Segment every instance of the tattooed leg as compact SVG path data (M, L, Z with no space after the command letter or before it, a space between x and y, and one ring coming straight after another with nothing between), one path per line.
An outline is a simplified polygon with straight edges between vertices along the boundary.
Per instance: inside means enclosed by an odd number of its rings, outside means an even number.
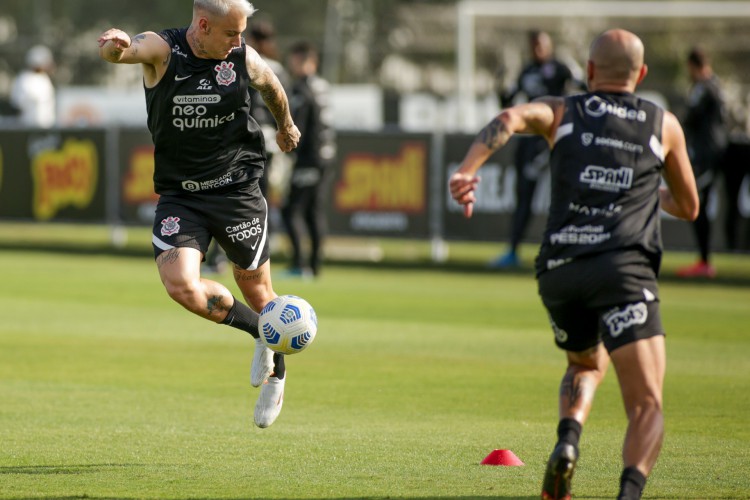
M277 296L273 289L271 278L270 265L269 260L255 270L249 270L243 269L235 265L233 269L233 274L236 282L243 294L244 299L250 307L256 311L260 311L268 302Z
M156 258L156 262L160 277L169 296L189 311L202 317L218 323L225 319L234 302L231 292L221 284L210 280L201 279L200 274L201 252L191 248L175 248L164 252Z
M604 377L609 362L609 358L602 344L594 348L578 353L568 352L568 367L560 386L559 410L560 418L572 418L582 424L586 421L592 406L596 389Z

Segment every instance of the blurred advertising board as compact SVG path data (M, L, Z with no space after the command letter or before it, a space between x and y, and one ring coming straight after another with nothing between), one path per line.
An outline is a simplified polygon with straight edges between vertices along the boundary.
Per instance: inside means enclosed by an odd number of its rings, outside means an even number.
M444 226L443 233L446 240L501 241L507 240L510 234L512 216L516 202L516 170L514 164L514 158L518 140L514 138L503 148L491 156L478 173L481 180L477 187L476 195L477 199L471 219L466 219L463 214L463 208L450 198L447 185L450 177L459 166L474 139L474 135L450 134L445 137L443 181L443 200L442 207ZM538 237L541 233L549 197L549 169L543 169L532 207L532 218L527 235L535 235L534 241L538 241Z
M431 136L426 134L340 132L338 142L338 161L331 180L327 210L329 233L350 236L378 236L412 238L427 238L429 234L429 191L428 177L431 161Z
M457 134L445 136L444 160L445 168L443 175L446 188L443 194L442 235L447 240L508 241L511 233L512 218L517 199L515 183L517 173L514 158L518 137L513 137L507 146L494 154L477 173L481 179L476 193L477 199L472 218L467 221L464 217L461 207L450 198L447 189L448 178L458 167L475 136ZM709 218L712 222L712 248L719 251L730 250L750 250L750 141L735 140L731 143L720 173L709 198L708 209ZM544 168L539 174L532 202L530 222L525 232L524 241L538 243L542 240L550 196L550 181L549 168ZM692 224L672 217L662 211L662 238L666 249L697 249Z
M330 169L325 200L328 232L333 235L353 237L385 237L432 240L505 242L509 239L514 209L517 201L515 155L518 140L515 136L506 147L494 154L479 172L480 181L473 217L464 219L462 208L449 197L448 180L460 163L473 140L473 135L393 131L375 132L349 130L338 132L338 156ZM0 127L0 219L51 222L109 223L115 225L151 225L158 196L153 191L153 146L149 132L144 127L112 127L104 128L22 129ZM716 251L750 250L750 140L734 140L708 206L712 229L712 246ZM531 220L523 241L536 243L541 240L549 204L550 188L549 168L542 168L538 174L538 183L533 196ZM692 225L662 213L662 232L665 249L696 249Z
M48 130L15 129L0 131L0 218L45 221L102 222L105 217L105 132L101 130Z
M149 131L139 127L119 129L119 145L117 153L117 174L119 179L117 193L119 199L118 210L118 215L121 222L130 225L152 225L158 196L154 191L153 179L154 169L154 148Z

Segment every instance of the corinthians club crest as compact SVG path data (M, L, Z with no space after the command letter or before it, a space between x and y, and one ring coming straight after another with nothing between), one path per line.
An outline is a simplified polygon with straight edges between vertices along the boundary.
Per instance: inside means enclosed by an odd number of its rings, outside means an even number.
M233 68L235 64L232 62L223 61L218 65L216 65L214 69L215 69L217 73L216 80L219 85L227 86L235 82L236 78L236 73Z
M161 221L162 226L161 231L161 236L170 236L179 232L180 228L179 222L181 218L169 216Z

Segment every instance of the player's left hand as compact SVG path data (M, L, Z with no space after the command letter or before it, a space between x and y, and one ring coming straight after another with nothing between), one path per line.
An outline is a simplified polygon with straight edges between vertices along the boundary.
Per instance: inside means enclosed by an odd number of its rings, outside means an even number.
M282 151L286 153L291 151L296 148L299 142L301 134L296 125L293 125L285 129L277 131L276 138L277 144Z
M476 201L475 192L477 185L480 181L479 177L456 172L450 177L449 186L451 197L457 202L464 207L464 216L469 219L473 213L473 206Z

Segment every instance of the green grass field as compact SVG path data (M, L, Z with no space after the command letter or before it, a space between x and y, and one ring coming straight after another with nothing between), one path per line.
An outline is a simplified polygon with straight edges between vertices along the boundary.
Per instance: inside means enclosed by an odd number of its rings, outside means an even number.
M136 231L124 252L103 252L107 234L93 228L49 227L42 232L19 225L3 225L0 234L0 498L221 499L538 499L544 465L555 439L557 392L565 358L554 346L531 272L483 272L482 264L499 250L497 245L451 245L451 261L440 267L425 262L425 248L417 244L385 243L386 260L380 264L332 263L317 282L275 278L276 292L302 295L315 306L321 325L315 342L306 352L288 358L288 380L284 410L274 426L263 430L253 427L252 414L258 391L248 385L252 340L244 333L190 316L165 295L148 252L148 232ZM680 282L669 278L669 270L693 257L687 254L670 254L661 288L663 320L668 331L668 366L665 393L666 441L645 493L645 499L750 499L750 256L718 256L721 280ZM613 370L601 388L582 438L581 457L574 482L575 499L615 498L625 420ZM481 466L480 461L495 448L510 449L527 465L520 467ZM73 235L86 243L81 250L60 242ZM228 273L217 278L236 290Z

